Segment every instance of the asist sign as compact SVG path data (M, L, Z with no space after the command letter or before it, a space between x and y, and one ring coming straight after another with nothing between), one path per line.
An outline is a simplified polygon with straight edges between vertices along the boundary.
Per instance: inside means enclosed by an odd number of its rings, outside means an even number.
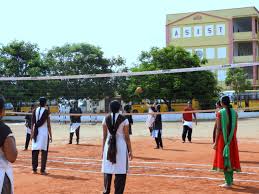
M225 36L226 29L225 28L225 24L206 24L208 25L204 25L190 26L178 27L176 26L171 29L171 36L173 39L182 38L200 37L204 36L208 37L213 36Z

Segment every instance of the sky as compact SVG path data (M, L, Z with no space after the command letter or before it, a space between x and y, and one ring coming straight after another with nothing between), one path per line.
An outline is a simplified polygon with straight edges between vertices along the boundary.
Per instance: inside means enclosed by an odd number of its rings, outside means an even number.
M54 46L61 46L67 43L76 43L83 42L92 44L101 47L105 57L110 57L119 55L126 59L126 63L129 67L136 63L141 51L147 51L152 47L165 47L165 32L166 14L201 11L220 9L254 6L259 9L259 0L162 0L43 0L0 0L0 16L1 20L0 37L0 44L7 44L13 40L22 40L37 43L42 52L52 48Z

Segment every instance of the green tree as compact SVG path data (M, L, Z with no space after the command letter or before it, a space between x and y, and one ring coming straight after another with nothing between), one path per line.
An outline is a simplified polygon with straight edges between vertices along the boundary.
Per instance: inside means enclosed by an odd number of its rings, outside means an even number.
M6 45L3 45L0 49L0 71L2 76L11 77L9 76L19 77L24 76L22 77L31 76L40 76L46 74L46 69L43 65L37 44L33 44L29 42L19 41L15 40ZM1 81L0 83L1 93L5 96L7 100L12 102L12 103L16 104L20 101L28 101L33 99L37 96L42 95L39 89L42 85L42 82L22 81Z
M217 82L212 72L205 71L203 72L193 72L185 73L167 74L153 75L130 77L120 84L122 85L119 90L119 94L127 101L131 99L139 100L143 98L154 99L162 99L169 105L173 101L181 99L184 100L195 99L199 100L201 108L209 108L214 103L211 103L218 94ZM161 49L157 48L152 48L150 51L141 53L139 59L140 64L130 70L134 72L138 72L155 70L172 69L196 67L200 67L201 63L207 62L206 60L202 61L196 55L192 55L180 47L169 46ZM134 91L138 86L142 87L144 91L140 96L134 95ZM126 84L129 86L125 89ZM169 111L171 106L168 105Z
M251 82L247 80L247 75L244 71L243 69L239 68L232 68L234 69L229 69L227 72L227 76L225 81L226 85L231 87L234 90L237 97L238 108L239 107L241 107L241 102L239 97L240 93L246 91L244 90L249 89L253 86L251 86Z
M121 57L113 58L109 59L104 57L102 52L100 48L89 44L83 43L76 44L67 44L61 47L55 47L48 51L44 57L44 63L48 68L49 72L47 73L50 75L78 75L89 74L110 73L114 72L117 68L123 66L125 62ZM110 78L97 78L93 79L81 79L61 80L49 81L48 86L53 89L50 93L51 98L57 98L61 97L72 98L79 99L77 98L82 98L101 99L107 96L111 97L115 95L115 91L116 87L114 79Z

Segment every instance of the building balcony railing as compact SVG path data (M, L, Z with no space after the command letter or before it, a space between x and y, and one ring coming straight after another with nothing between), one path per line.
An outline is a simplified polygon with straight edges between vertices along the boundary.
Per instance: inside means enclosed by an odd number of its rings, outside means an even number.
M252 40L252 32L236 32L232 34L234 35L234 41L247 41Z
M242 63L253 62L253 55L250 55L246 56L234 56L234 63Z

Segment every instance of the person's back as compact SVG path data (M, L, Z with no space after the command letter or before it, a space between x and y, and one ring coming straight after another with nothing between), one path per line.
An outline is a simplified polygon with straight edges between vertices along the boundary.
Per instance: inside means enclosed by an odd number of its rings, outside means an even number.
M132 160L132 152L129 134L129 126L128 128L129 123L127 119L119 113L121 105L118 101L112 101L110 104L111 113L105 117L102 123L103 129L103 143L102 148L103 156L102 167L102 171L104 174L104 189L103 194L109 194L110 192L112 177L113 174L115 174L114 187L115 185L115 193L122 194L124 191L128 169L128 163L129 165L128 158Z
M221 100L221 103L223 107L217 114L216 123L217 123L216 132L215 142L213 146L215 150L215 154L214 158L213 169L219 171L224 172L225 178L225 183L219 186L224 187L231 187L233 183L233 172L236 171L238 172L241 171L239 156L238 146L236 137L237 125L237 114L230 104L230 100L228 96L224 96Z
M157 114L155 118L154 125L154 129L162 129L162 119L161 114Z
M70 119L72 123L81 123L81 116L79 115L78 116L72 115L74 116L70 116ZM82 114L82 112L81 108L77 107L72 107L74 108L71 108L69 113L73 114Z

